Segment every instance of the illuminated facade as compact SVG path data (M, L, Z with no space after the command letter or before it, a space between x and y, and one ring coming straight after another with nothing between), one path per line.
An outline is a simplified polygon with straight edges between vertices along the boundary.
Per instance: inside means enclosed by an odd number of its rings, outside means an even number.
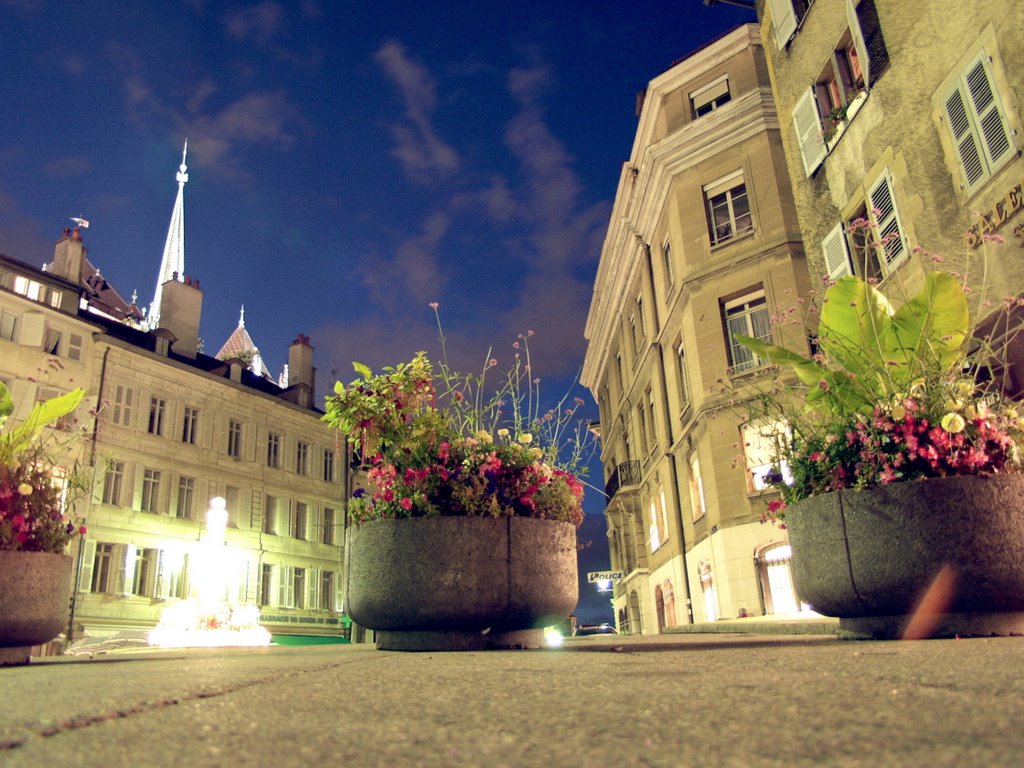
M722 382L740 386L761 376L761 362L732 339L741 333L807 349L803 327L776 324L774 318L810 289L758 25L743 25L653 79L645 92L632 154L623 167L602 253L586 330L588 345L582 380L599 402L611 565L625 574L614 586L613 603L620 632L651 634L675 625L766 613L788 613L802 608L792 590L785 531L760 522L768 498L763 491L764 459L744 430L741 412L730 406Z
M123 301L92 267L78 229L65 232L46 271L0 256L0 376L13 392L17 417L26 413L34 401L81 385L88 395L76 416L85 425L88 409L99 408L94 427L81 436L73 456L84 468L90 491L75 504L74 516L86 519L87 533L72 549L78 560L74 606L75 635L153 628L165 607L199 594L210 579L201 575L199 554L207 541L207 511L216 496L226 500L227 522L218 580L229 603L259 605L264 627L277 634L334 635L343 634L343 498L350 467L335 430L320 421L321 412L314 407L315 373L311 341L300 334L290 347L285 387L254 371L251 350L234 348L223 360L200 353L198 334L203 295L197 280L177 274L162 285L159 327L149 331L145 314Z

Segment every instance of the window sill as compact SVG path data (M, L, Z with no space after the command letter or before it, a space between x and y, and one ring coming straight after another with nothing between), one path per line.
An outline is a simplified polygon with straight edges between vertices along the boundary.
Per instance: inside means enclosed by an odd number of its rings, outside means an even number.
M712 256L725 249L737 243L753 238L756 232L755 228L752 227L717 243L710 244L709 248Z
M826 157L831 153L847 130L847 128L859 111L867 99L868 94L868 90L861 90L848 105L847 111L843 120L835 125L835 132L829 139L825 140L826 153Z

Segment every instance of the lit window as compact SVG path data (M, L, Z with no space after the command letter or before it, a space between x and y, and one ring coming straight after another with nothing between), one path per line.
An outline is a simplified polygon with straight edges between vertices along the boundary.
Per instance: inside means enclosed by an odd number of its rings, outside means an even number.
M787 484L793 481L787 462L781 459L782 452L788 436L786 425L779 421L759 421L745 424L741 427L741 436L746 466L749 491L759 491L772 488L773 484L768 481L767 476L774 471L781 473L782 479Z
M741 173L735 173L703 187L711 242L712 246L721 244L753 230L752 219L746 187Z
M699 459L696 454L692 454L689 460L689 487L690 491L692 515L694 520L702 518L706 513L706 504L704 488Z

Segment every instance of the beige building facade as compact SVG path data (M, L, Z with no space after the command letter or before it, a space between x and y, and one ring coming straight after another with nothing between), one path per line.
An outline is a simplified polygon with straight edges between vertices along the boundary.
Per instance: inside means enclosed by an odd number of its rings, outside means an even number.
M967 273L978 297L985 279L993 301L1024 292L1024 162L1021 158L1024 93L1024 6L1002 0L925 0L909 3L898 0L758 0L757 4L795 200L810 269L815 278L853 273L876 279L891 296L915 290L929 269ZM885 240L882 250L865 255L864 236L848 233L850 223L866 216L877 240ZM1014 371L1017 387L1024 383L1021 371Z
M808 345L803 328L775 320L810 288L759 28L744 24L652 80L644 95L634 147L623 167L598 270L586 331L588 345L582 380L598 399L607 500L606 513L612 568L624 574L614 585L613 606L621 632L652 634L672 625L802 609L792 589L785 530L760 522L769 496L764 489L765 460L747 436L742 412L725 392L763 377L763 363L734 340L741 333L793 346Z
M24 414L34 401L82 385L88 396L76 415L86 429L69 460L77 458L90 488L72 512L85 521L87 532L71 550L78 559L73 612L74 633L105 634L127 629L150 629L158 623L165 608L197 595L209 577L200 554L208 539L207 514L213 498L224 498L229 518L217 561L225 603L259 605L262 625L277 635L343 635L343 497L348 478L348 460L335 430L320 421L321 412L314 407L315 374L310 339L300 335L289 349L288 384L274 382L254 371L244 354L222 360L199 352L198 332L203 295L198 282L180 275L164 284L159 328L147 331L140 312L90 288L91 267L78 229L59 240L48 272L5 257L0 264L0 375L13 391L18 414Z

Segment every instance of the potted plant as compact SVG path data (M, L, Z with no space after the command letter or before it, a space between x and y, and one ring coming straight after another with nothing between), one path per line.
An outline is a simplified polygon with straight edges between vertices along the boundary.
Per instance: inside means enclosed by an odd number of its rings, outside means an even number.
M519 337L514 365L493 390L487 375L497 365L489 353L480 375L465 375L452 371L444 361L436 371L425 353L376 374L356 362L359 378L347 386L339 382L327 402L324 420L337 427L352 445L367 482L348 503L350 530L346 610L359 625L376 630L378 648L392 650L458 650L491 647L539 647L544 628L570 616L578 599L575 528L581 523L583 486L576 473L584 461L585 428L570 428L581 400L562 400L553 410L540 414L538 385L529 373L527 336Z
M757 394L752 417L769 426L776 449L775 466L767 479L782 493L768 503L769 515L786 526L793 551L793 573L797 591L816 611L841 618L841 626L866 635L897 636L927 590L934 585L928 604L939 633L1019 630L1007 612L1024 611L1024 473L1020 473L1024 420L1002 385L1006 367L997 361L1007 339L995 340L972 327L963 279L944 272L929 272L920 291L896 309L875 286L855 276L845 276L829 287L821 305L816 353L808 356L748 337L741 341L763 359L791 370L797 381L788 380L789 397L777 392ZM1018 303L1008 299L1005 307L1011 311ZM1001 327L1012 328L1007 315Z
M9 389L0 381L0 586L0 665L23 664L29 661L31 647L53 640L63 629L68 616L73 558L65 553L71 537L80 529L65 514L66 483L55 478L54 467L49 451L47 427L70 414L82 400L85 392L81 389L35 404L25 420L15 426L11 422L13 403Z

